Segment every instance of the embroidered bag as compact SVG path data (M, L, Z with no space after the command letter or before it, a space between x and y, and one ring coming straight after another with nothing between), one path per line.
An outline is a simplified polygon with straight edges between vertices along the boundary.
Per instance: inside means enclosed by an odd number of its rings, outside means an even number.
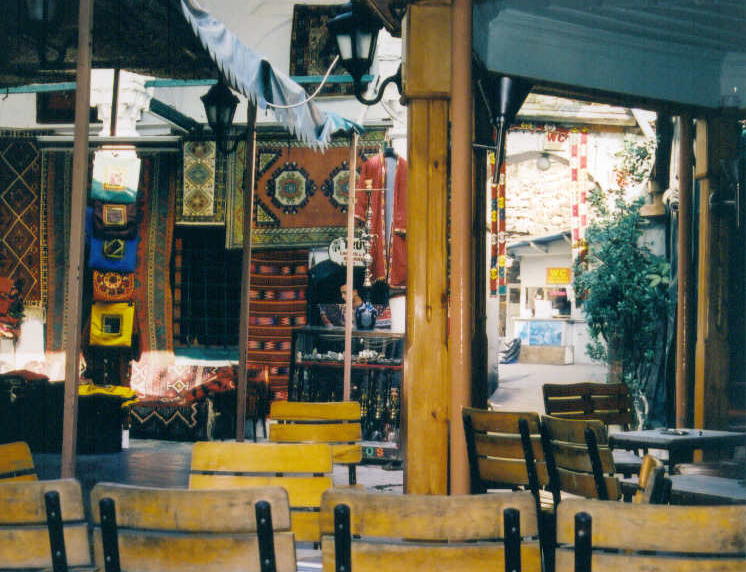
M89 240L90 247L88 261L89 268L105 271L110 271L122 273L130 273L135 271L137 259L137 248L139 240L137 237L131 240L115 239L103 240L90 235Z
M105 303L97 302L93 304L91 313L90 346L97 346L128 347L132 345L132 337L134 321L134 306L130 303Z
M116 272L104 272L97 270L93 270L93 300L105 302L120 302L132 300L134 292L135 283L134 274L130 273L123 274Z
M91 189L91 199L114 203L135 203L137 196L141 163L134 150L100 150L95 153L93 165L93 173Z
M93 201L93 233L96 237L104 239L109 238L114 238L131 239L135 237L137 232L138 216L138 211L136 203L125 204L105 203L101 201Z

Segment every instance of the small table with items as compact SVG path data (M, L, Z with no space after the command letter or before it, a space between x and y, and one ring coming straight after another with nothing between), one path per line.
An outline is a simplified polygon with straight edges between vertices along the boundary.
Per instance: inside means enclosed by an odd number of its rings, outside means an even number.
M731 450L737 446L746 445L746 433L701 429L658 429L616 432L609 434L609 444L612 449L642 450L653 449L667 450L669 454L668 464L672 469L677 463L691 462L695 450L709 451L716 450Z

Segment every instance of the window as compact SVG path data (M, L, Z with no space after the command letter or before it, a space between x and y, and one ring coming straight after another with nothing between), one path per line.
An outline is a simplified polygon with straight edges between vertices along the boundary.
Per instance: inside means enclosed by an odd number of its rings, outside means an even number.
M238 346L242 250L225 250L225 231L221 228L189 227L176 227L173 270L174 274L174 341L176 346Z

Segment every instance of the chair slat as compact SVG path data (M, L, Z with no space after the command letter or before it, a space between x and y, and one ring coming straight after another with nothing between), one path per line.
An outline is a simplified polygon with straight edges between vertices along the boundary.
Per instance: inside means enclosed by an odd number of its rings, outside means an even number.
M591 460L586 447L562 442L553 441L552 443L555 460L558 465L571 470L577 471L592 472L592 467ZM603 472L611 474L615 472L615 467L613 457L611 450L605 447L599 447L599 456Z
M639 572L662 571L691 572L743 572L745 564L744 559L740 558L736 559L683 557L674 557L658 558L651 556L632 555L628 553L620 554L614 554L594 553L592 557L592 569L607 572ZM556 570L574 570L574 554L572 550L560 549L556 553Z
M415 538L421 540L435 540L447 538L451 541L503 537L502 510L510 507L519 510L521 515L521 535L532 536L538 533L534 498L530 492L483 495L469 495L442 497L427 495L396 495L372 494L351 490L332 490L325 493L322 498L321 531L325 534L334 534L333 510L338 503L350 506L352 535L397 538Z
M537 412L504 412L500 411L498 416L494 414L498 412L473 408L463 408L463 414L471 418L474 430L478 432L511 433L519 434L518 423L520 419L527 419L530 434L536 434L539 432L539 416Z
M172 489L132 486L110 483L98 483L91 492L91 506L96 507L102 498L112 498L116 505L116 517L118 526L124 528L151 529L166 529L183 531L218 532L256 532L254 505L261 500L267 500L273 508L273 525L276 530L288 530L290 525L288 515L288 493L278 486L268 483L256 484L254 488L241 490L228 494L223 490L208 490ZM94 524L100 524L100 513L94 508L92 514Z
M362 437L361 424L355 423L301 424L297 423L271 423L269 429L269 440L275 442L320 442L336 443L360 441Z
M542 416L542 422L550 431L553 440L575 443L585 443L585 427L589 427L595 432L597 443L601 445L608 443L608 434L605 426L601 421L593 420L579 420L575 423L573 419L561 419L551 416Z
M565 492L589 498L597 498L597 489L595 480L593 475L589 473L582 473L570 471L559 467L557 470L560 481L560 489ZM621 489L618 479L611 477L604 477L609 500L618 500L621 496Z
M486 485L499 483L508 486L514 485L529 486L528 472L524 460L517 460L486 458L482 458L478 460L480 476ZM546 465L542 463L536 465L538 480L541 485L548 483L548 477Z
M452 572L473 572L485 570L504 570L504 550L501 543L486 543L462 544L457 546L447 545L419 545L387 544L381 543L371 544L353 541L352 546L352 570L356 572L379 572L389 570L434 570ZM521 570L538 571L542 568L538 543L524 547L521 557ZM328 570L333 570L334 554L334 544L326 536L322 545L323 560L330 563Z
M191 467L192 471L254 472L291 473L326 473L332 471L332 460L328 444L305 444L303 449L294 448L286 444L252 444L251 448L246 447L246 443L228 442L198 442L193 446Z
M248 487L281 487L286 490L291 508L304 507L318 507L322 493L333 487L332 478L327 476L319 477L304 477L260 475L255 476L241 475L209 475L191 474L189 482L189 489L240 489Z
M23 442L11 442L13 443L0 444L0 482L37 480L32 454L27 443Z
M140 572L222 572L228 570L259 570L259 557L257 537L240 534L193 533L180 536L171 532L158 532L150 531L146 534L141 530L120 529L118 536L119 552L123 570L136 570ZM293 534L287 532L276 532L273 537L278 571L294 572L296 568ZM100 528L94 531L95 560L103 570L103 554Z
M574 515L579 512L588 512L592 518L592 541L595 548L616 548L633 551L658 551L689 553L746 554L746 506L681 506L617 503L580 499L568 499L559 505L557 529L558 542L571 544L574 532Z
M485 456L507 458L524 459L524 452L520 435L516 434L503 434L493 433L485 434L476 433L474 436L477 456ZM538 435L531 438L534 455L535 460L542 460L544 456L542 446Z
M355 401L339 402L305 402L273 401L270 407L270 418L280 420L355 420L360 421L361 417L361 410L360 403Z

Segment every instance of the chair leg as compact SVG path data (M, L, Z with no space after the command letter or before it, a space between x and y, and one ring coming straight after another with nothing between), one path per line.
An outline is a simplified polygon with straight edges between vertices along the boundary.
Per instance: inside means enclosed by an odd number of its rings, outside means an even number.
M505 550L505 572L520 572L521 568L521 546L520 523L520 515L519 511L513 508L508 508L503 511L504 528L505 540L504 538Z
M113 499L107 497L100 500L99 504L103 547L103 552L105 568L105 572L121 572L118 545L118 531L115 510L115 504Z
M64 535L61 512L59 493L56 491L48 491L44 496L45 502L47 525L49 537L53 568L53 572L67 572L68 568L67 563Z
M335 553L335 572L351 572L351 541L350 518L350 510L348 505L340 504L334 508L334 531Z
M255 506L255 510L257 526L257 531L259 548L260 568L261 572L276 572L276 563L274 547L274 537L270 504L266 501L258 501Z
M357 484L356 475L356 466L355 464L351 464L349 465L348 466L348 483L351 485L355 485Z
M256 417L252 417L252 434L254 443L258 442L257 441L257 426L258 418Z
M583 512L575 514L575 572L591 572L592 550L591 534L592 532L592 520L590 514Z

